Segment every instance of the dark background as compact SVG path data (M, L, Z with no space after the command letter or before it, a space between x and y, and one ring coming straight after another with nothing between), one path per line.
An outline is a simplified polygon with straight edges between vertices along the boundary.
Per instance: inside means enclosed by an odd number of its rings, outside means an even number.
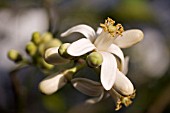
M38 84L45 76L42 72L32 67L24 69L17 74L23 93L20 98L24 99L23 104L16 103L16 96L11 83L11 79L8 73L16 67L16 65L8 59L6 55L8 50L13 49L20 51L23 55L27 56L24 51L25 44L31 39L32 32L37 31L43 33L49 31L53 33L55 37L59 38L64 42L71 42L77 39L79 37L75 37L71 39L67 38L60 38L60 33L73 26L82 23L90 25L96 30L100 23L101 23L108 17L110 17L124 26L125 30L136 28L143 30L145 36L142 42L128 49L124 49L125 55L130 56L129 72L127 76L129 77L134 84L137 91L137 95L132 104L129 108L124 107L119 111L115 111L118 113L170 113L170 81L169 56L170 46L170 1L168 0L35 0L1 0L0 3L0 113L43 113L114 113L115 104L112 98L110 98L91 106L87 106L82 103L86 100L84 99L90 98L73 89L71 85L67 85L56 93L52 95L48 96L41 94L38 88ZM89 69L83 69L82 75L90 75ZM17 111L18 104L20 108L24 111Z

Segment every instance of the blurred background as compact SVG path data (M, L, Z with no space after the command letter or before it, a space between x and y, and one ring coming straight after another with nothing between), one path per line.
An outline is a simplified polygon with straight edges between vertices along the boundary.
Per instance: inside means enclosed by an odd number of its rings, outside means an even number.
M170 69L169 65L170 55L170 12L170 0L35 0L0 0L0 113L76 113L115 113L113 112L122 113L170 113ZM46 76L40 71L33 67L24 69L16 74L19 79L20 86L18 89L22 88L21 95L17 96L15 91L13 89L13 85L9 74L11 70L15 69L16 65L7 58L7 51L14 48L26 56L25 51L25 44L30 41L32 33L35 31L39 31L40 33L51 32L58 38L65 42L71 42L77 39L79 37L69 38L60 38L60 33L73 26L81 23L88 24L96 30L100 23L104 22L107 17L109 17L122 24L125 30L134 28L141 29L144 33L145 36L142 42L128 49L124 49L125 55L130 56L129 73L127 75L134 84L137 91L137 95L133 102L133 104L118 111L114 111L115 104L112 98L106 99L94 105L84 105L83 102L90 97L82 94L76 90L69 84L55 94L48 96L41 94L38 88L38 83ZM89 69L84 69L81 75L89 74L89 77L92 72L86 71ZM15 100L21 97L21 103Z

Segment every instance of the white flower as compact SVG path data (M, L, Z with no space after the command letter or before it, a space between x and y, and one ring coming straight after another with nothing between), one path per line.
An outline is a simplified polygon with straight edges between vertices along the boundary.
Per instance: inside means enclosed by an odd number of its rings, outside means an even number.
M105 91L102 85L98 82L94 81L84 78L76 78L71 80L71 82L76 89L85 94L89 96L92 96L96 98L94 98L89 99L85 102L92 103L96 103L109 96L113 97L117 104L117 110L121 108L121 104L124 104L126 106L130 105L132 103L131 99L135 97L134 96L135 91L132 83L131 82L125 75L128 71L128 65L129 57L126 57L125 60L125 65L123 69L124 74L118 70L117 71L117 76L115 82L113 86L109 91Z
M114 84L112 88L114 89L122 95L130 95L134 92L134 88L132 83L131 82L125 75L126 75L128 71L128 67L129 57L125 57L124 67L123 68L122 72L117 69L116 72L116 76L117 76ZM91 90L94 90L95 89L96 93L97 92L95 88L93 87L97 87L96 86L98 87L100 83L96 83L94 82L92 83L92 81L93 80L89 80L84 78L76 78L72 80L73 86L79 90L84 93L85 92L87 91L82 89L87 88L88 88L89 93L92 91L93 92L95 92ZM87 93L86 93L84 94L88 94L90 96L92 95ZM94 84L92 85L90 84ZM89 91L90 89L91 91ZM79 87L81 88L78 88Z
M116 101L116 102L123 97L129 97L127 98L131 99L131 94L132 96L135 92L133 85L129 79L121 72L118 69L117 71L117 76L115 82L113 86L110 90L105 92L105 91L102 85L98 82L94 81L84 78L76 78L71 80L72 83L75 88L84 94L87 94L85 95L96 97L91 99L90 99L85 102L92 103L96 103L102 100L103 98L108 97L107 93L108 94L113 97Z
M90 26L84 25L78 25L71 28L65 32L60 35L63 37L70 35L72 33L77 32L82 34L87 38L83 38L78 40L74 42L68 47L67 52L69 54L72 56L80 56L92 51L97 51L102 54L103 60L103 62L101 66L101 74L100 76L101 82L103 86L106 90L110 90L112 87L116 79L117 72L117 68L119 68L120 72L124 66L124 57L123 53L120 48L126 48L131 46L137 43L143 39L143 32L140 30L136 29L124 31L122 26L120 25L122 24L118 24L115 26L113 25L115 22L109 18L105 21L105 24L101 24L101 25L103 28L102 32L98 31L95 34L95 32ZM117 62L115 56L116 56L120 59L121 63L121 66L117 65Z

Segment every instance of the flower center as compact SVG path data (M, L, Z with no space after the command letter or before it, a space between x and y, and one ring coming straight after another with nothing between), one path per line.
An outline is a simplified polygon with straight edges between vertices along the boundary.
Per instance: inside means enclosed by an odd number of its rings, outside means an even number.
M124 30L124 29L122 25L118 23L117 25L113 25L115 24L115 21L108 17L105 21L105 23L103 24L101 23L100 25L103 29L104 31L109 33L114 37L120 35L122 35L122 33Z

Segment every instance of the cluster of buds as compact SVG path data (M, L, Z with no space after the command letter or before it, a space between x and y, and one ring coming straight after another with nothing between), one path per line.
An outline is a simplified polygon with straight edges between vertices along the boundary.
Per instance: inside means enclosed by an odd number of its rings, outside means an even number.
M82 34L87 38L82 38L72 43L66 43L62 44L58 47L53 47L46 50L44 54L44 58L46 62L53 65L68 64L72 61L74 63L73 67L60 72L58 72L49 76L40 82L39 87L42 92L48 95L53 93L57 91L61 88L67 83L72 83L73 87L84 94L95 97L86 101L89 103L94 103L98 102L103 99L109 95L115 99L116 104L116 110L119 110L123 105L128 106L132 103L132 99L133 99L135 95L135 91L134 87L132 83L126 76L128 69L128 64L129 58L124 56L123 52L120 48L126 48L131 46L137 43L143 39L143 31L136 29L124 31L124 30L121 24L113 25L116 23L109 17L104 24L100 24L101 28L96 32L89 26L83 24L75 26L69 29L65 32L61 34L61 37L65 37L73 33L77 32ZM77 75L75 79L74 75L80 70L86 66L88 66L98 71L100 75L100 81L95 81L85 78L77 77Z
M52 34L48 32L41 35L39 32L34 32L32 35L31 41L26 44L25 49L26 53L31 57L31 60L30 60L25 57L20 53L19 52L19 51L13 49L9 51L8 52L8 58L18 64L23 65L34 65L41 68L41 69L45 70L49 70L53 68L54 68L54 66L45 62L43 58L44 53L46 49L53 47L57 47L61 45L61 41L59 39L55 38L54 38Z

